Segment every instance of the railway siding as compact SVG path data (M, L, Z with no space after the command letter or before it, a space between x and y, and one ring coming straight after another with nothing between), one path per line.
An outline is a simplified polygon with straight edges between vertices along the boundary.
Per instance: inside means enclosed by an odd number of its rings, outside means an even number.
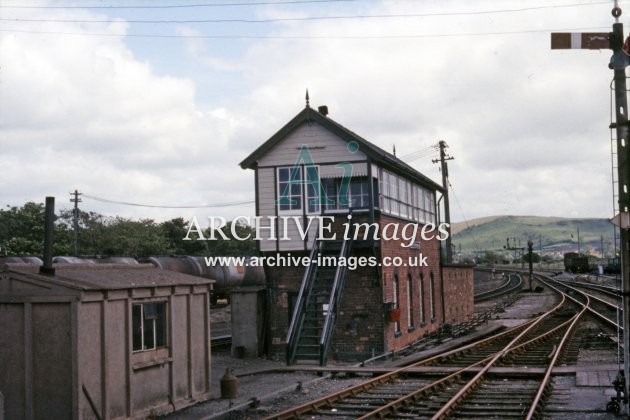
M386 374L400 364L407 364L422 357L428 357L447 347L459 346L500 330L532 319L532 315L541 313L558 303L558 296L546 286L542 293L520 293L514 304L496 313L493 319L470 335L449 339L437 348L424 350L422 356L390 357L387 361L360 366L330 366L326 368L295 366L288 367L278 366L274 373L243 376L248 392L252 383L258 383L255 394L259 404L243 404L238 414L222 414L259 418L265 416L275 419L276 414L292 405L326 396L336 388L348 388L365 381L368 376ZM590 315L585 322L578 324L569 343L561 366L554 367L544 406L543 418L564 418L579 419L612 417L604 411L607 402L614 393L610 379L615 377L618 366L615 362L614 348L609 337L600 336L601 323ZM503 365L487 368L487 377L476 389L492 392L492 389L530 389L529 400L536 392L535 386L526 387L527 383L538 382L546 370L521 354L511 358L505 358ZM427 384L436 378L457 372L461 367L441 365L419 366L388 382L384 391L372 390L370 394L391 400L401 393L397 386L408 388L405 383L412 387ZM281 388L281 383L291 383L289 378L299 375L316 375L316 371L331 376L336 380L318 378L315 382L303 381L303 385L289 385L286 392L265 398L267 391L274 392ZM461 416L469 418L488 415L489 411L473 410L465 404L451 411L454 417ZM333 409L320 408L330 415L352 417L351 404L344 403ZM429 393L420 393L418 401L432 401L433 412L450 397L433 396ZM465 382L484 368L480 365L470 369L459 377ZM553 343L547 345L536 358L544 359L555 354ZM474 388L470 394L472 405L479 404ZM501 399L500 394L494 393L493 401L498 405ZM360 397L355 396L353 401L367 402ZM267 380L271 378L275 381L271 386ZM239 396L239 400L246 400L246 396ZM448 382L450 387L456 382ZM510 405L516 401L504 403Z

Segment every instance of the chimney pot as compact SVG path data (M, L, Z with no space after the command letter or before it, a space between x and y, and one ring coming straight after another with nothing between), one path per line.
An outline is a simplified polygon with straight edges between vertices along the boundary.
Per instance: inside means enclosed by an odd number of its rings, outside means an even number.
M326 105L322 105L318 107L319 114L320 113L325 116L329 115L328 114L328 107Z

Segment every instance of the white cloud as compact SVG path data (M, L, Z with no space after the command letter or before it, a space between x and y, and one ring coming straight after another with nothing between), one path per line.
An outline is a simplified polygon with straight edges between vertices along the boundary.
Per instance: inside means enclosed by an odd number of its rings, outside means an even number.
M2 153L0 163L4 173L0 194L8 204L19 205L28 200L42 201L44 195L59 195L62 208L66 203L67 193L77 187L87 194L125 201L171 205L192 205L241 199L254 195L229 185L239 180L241 173L226 175L236 170L236 160L220 159L228 152L230 132L234 124L225 109L199 109L195 102L196 89L193 80L156 74L150 63L137 60L125 44L119 23L90 29L113 35L101 37L70 35L13 34L3 35L0 46L2 53ZM119 211L125 216L161 218L178 216L182 210L154 210L139 208L113 208L87 200L84 206L94 206L99 211L109 214ZM84 33L78 24L56 24L45 29L57 32ZM65 18L77 16L67 11Z
M223 33L214 26L178 26L172 32L190 37L178 43L187 52L168 64L181 70L177 77L165 72L151 56L137 53L142 44L167 56L172 52L161 37L139 41L124 36L135 28L121 19L109 24L53 23L22 25L19 29L80 33L104 33L110 36L51 35L4 32L0 41L2 152L0 156L0 197L14 206L55 193L62 203L75 187L88 194L125 201L180 205L253 199L253 171L242 171L237 164L303 108L305 88L309 88L312 106L328 104L332 118L388 151L395 144L399 157L446 139L455 160L448 163L457 198L467 219L497 213L610 217L609 82L612 74L606 67L609 51L550 51L548 32L474 36L472 33L611 26L608 5L507 13L412 18L294 21L265 26L264 35L312 37L308 39L203 40L200 35ZM363 4L361 10L290 10L280 7L263 7L259 17L299 17L312 15L432 13L523 8L523 2L484 1L471 4L455 0L440 2L391 2ZM161 218L180 216L185 210L158 210L108 205L85 201L90 210L126 216ZM32 17L89 19L107 17L87 10L31 11ZM201 216L211 212L229 216L253 213L253 206L239 208L190 210ZM438 167L427 157L412 164L439 182ZM456 221L464 218L454 202L451 213ZM381 36L373 39L339 37ZM427 36L406 39L398 35Z
M606 68L610 52L576 51L550 51L548 32L485 36L431 37L416 39L325 39L260 41L250 49L246 61L250 64L249 83L255 89L251 101L265 105L276 117L269 118L278 128L299 110L299 105L287 108L285 104L298 102L305 87L309 87L312 104L328 103L331 117L387 150L395 144L399 155L421 149L441 139L447 140L456 159L450 163L452 180L467 218L502 213L607 217L610 212L610 146L608 129L609 83L612 73ZM550 28L579 27L588 21L567 9L524 13L535 21L521 21L522 14L471 17L461 16L454 19L394 19L372 23L362 20L340 23L326 21L279 30L277 34L308 34L314 37L354 35L395 35L493 32ZM384 13L423 9L412 3L389 3L378 11ZM514 6L513 2L482 2L478 9L506 9ZM437 166L426 162L413 163L438 181ZM442 8L436 3L429 3L435 10L462 9L462 2L448 2ZM602 20L606 25L612 20L605 9ZM252 146L265 139L260 137L249 140ZM458 218L464 217L455 209L451 212ZM570 198L559 200L553 198L565 195Z

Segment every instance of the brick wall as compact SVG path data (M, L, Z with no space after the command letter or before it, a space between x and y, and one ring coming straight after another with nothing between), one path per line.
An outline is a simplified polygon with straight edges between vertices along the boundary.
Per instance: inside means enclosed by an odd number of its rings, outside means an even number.
M459 323L470 319L474 314L474 295L473 272L473 267L466 265L447 265L442 268L444 281L445 309L445 322L451 324Z
M377 270L372 267L359 267L353 271L349 269L331 347L330 358L344 360L362 360L370 356L374 351L377 355L383 351L383 310L380 283ZM269 354L279 358L284 358L286 349L286 336L292 315L291 310L299 292L304 270L302 267L266 267L268 291L268 305L267 350ZM372 256L371 250L356 250L352 256ZM295 256L307 255L299 252L291 252Z
M291 317L290 308L297 297L300 287L304 271L303 267L270 267L266 266L265 271L267 282L267 298L268 306L267 331L266 348L269 355L284 360L286 352L286 336ZM292 252L291 254L296 256L307 255L306 253ZM270 254L275 255L275 252Z
M402 247L409 242L401 238L399 232L399 240L381 240L381 260L388 258L400 257L407 266L396 267L392 266L381 268L382 273L381 278L384 297L385 302L393 303L395 298L394 287L397 279L397 306L400 311L400 323L386 321L383 332L386 350L394 350L399 349L421 338L426 334L436 330L440 325L443 319L442 292L440 270L440 242L436 238L426 241L422 240L419 231L416 237L419 246L407 247ZM403 220L380 214L379 221L382 230L386 224L397 223L401 228L408 222ZM409 266L408 261L413 265L418 265L421 257L425 257L427 266ZM431 288L433 298L432 303L430 292ZM433 317L430 312L433 305Z
M342 302L331 347L330 357L339 360L363 360L382 353L384 349L383 336L384 317L382 292L378 272L374 267L359 267L355 270L348 272L349 276L346 281ZM354 257L369 257L374 255L370 249L358 249L353 252Z
M359 360L387 351L399 349L438 329L444 323L455 323L468 319L473 313L472 267L449 265L442 270L440 263L440 241L435 238L425 241L421 239L419 231L416 240L418 244L411 247L402 247L410 241L401 238L400 231L407 221L384 215L377 215L377 222L382 229L388 224L399 224L398 240L382 240L377 244L376 255L380 263L400 256L405 266L361 267L349 273L331 347L330 358L342 360ZM291 315L289 310L299 291L304 269L300 267L266 267L269 309L267 347L270 354L283 358L286 347L285 339ZM389 314L386 304L393 304L396 279L397 283L397 308L401 312L398 324L389 320ZM352 256L368 258L375 255L370 248L355 248ZM366 215L356 215L352 222L366 221ZM338 226L332 232L338 232L338 240L343 236ZM347 219L340 217L336 223L345 223ZM418 266L423 257L427 266ZM307 253L290 252L296 257ZM390 237L393 232L392 225L388 233Z

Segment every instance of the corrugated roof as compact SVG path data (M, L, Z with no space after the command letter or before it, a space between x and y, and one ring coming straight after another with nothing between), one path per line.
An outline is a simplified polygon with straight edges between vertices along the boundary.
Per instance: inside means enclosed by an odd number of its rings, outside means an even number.
M109 290L151 287L160 287L200 285L213 284L215 280L159 269L150 264L127 265L113 264L86 265L80 264L65 264L55 265L55 275L51 276L39 274L39 265L22 265L6 264L6 268L10 273L23 274L38 280L47 281L63 286L80 290Z

